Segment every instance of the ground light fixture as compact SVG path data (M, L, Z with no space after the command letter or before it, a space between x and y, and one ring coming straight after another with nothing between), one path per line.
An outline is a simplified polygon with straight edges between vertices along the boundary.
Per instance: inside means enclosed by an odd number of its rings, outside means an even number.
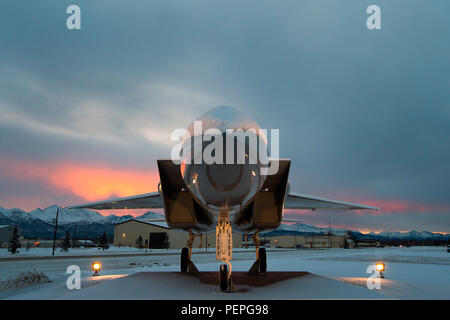
M92 265L92 269L94 273L93 272L93 276L98 276L101 269L101 264L98 262L94 262Z
M377 262L379 263L376 263L376 270L379 272L380 278L384 278L383 272L385 271L385 264L381 262Z

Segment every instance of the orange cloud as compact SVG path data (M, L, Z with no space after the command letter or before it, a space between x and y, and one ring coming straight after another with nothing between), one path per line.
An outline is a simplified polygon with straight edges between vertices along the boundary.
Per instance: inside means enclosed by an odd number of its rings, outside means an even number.
M159 180L159 175L155 172L126 170L118 168L99 166L94 166L75 164L62 164L49 176L49 180L54 186L62 188L68 189L73 193L87 200L92 201L103 199L112 196L116 196L120 197L155 191Z
M427 204L408 201L398 200L359 200L355 201L355 202L377 207L381 210L377 211L368 213L374 214L386 212L387 213L412 213L410 212L418 213L437 212L441 212L450 211L450 207L443 205L431 204Z
M32 163L24 161L8 161L3 163L2 168L2 173L16 180L29 181L43 181L60 191L69 192L88 201L93 201L106 199L110 197L121 197L156 191L159 180L159 176L156 170L139 170L127 169L106 165L100 165L82 164L69 162L65 162L58 164L44 164Z

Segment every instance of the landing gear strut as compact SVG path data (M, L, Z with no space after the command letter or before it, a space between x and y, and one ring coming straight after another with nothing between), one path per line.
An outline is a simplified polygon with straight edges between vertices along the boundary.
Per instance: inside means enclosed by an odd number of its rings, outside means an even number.
M255 244L255 249L256 259L249 271L250 274L254 274L265 273L267 270L267 265L266 252L265 248L261 247L260 249L259 244L259 237L257 233L256 233L252 235L253 240Z

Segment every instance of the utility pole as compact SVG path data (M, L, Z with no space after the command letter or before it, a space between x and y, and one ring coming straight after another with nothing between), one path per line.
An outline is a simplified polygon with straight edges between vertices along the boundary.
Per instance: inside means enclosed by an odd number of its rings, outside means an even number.
M74 230L74 234L72 242L72 246L75 247L77 247L77 224L75 224Z
M59 216L59 212L60 208L58 206L57 210L55 222L54 234L53 245L52 256L54 256L55 250L56 240L57 232L58 220Z
M330 248L332 247L332 243L331 239L332 241L331 232L331 223L329 222L328 237L328 247Z

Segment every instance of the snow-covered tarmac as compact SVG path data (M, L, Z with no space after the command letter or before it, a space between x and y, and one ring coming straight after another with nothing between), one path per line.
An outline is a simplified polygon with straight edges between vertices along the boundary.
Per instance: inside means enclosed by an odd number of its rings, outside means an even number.
M450 254L442 247L412 247L407 248L333 249L312 250L304 249L284 251L278 250L268 251L268 271L307 271L313 275L281 281L266 287L252 288L244 293L229 294L220 292L217 286L199 283L197 278L173 274L179 270L179 256L173 252L155 252L151 255L121 256L115 249L100 255L91 253L82 259L77 251L72 253L76 258L68 256L53 260L37 256L30 260L17 259L5 261L1 257L10 257L0 252L0 281L13 277L19 273L33 270L45 272L54 282L0 292L0 298L7 299L138 299L295 299L339 298L346 299L450 299ZM368 266L379 261L386 263L385 279L381 279L381 289L369 290L366 285L368 275L366 271ZM216 261L214 252L197 251L193 256L193 260L200 271L217 271L220 263ZM255 252L246 250L233 253L233 271L248 271L253 261ZM69 276L66 272L68 265L78 265L82 271L81 290L67 290L66 281ZM101 277L91 277L90 267L94 260L102 263ZM126 250L122 248L121 253L134 253Z

